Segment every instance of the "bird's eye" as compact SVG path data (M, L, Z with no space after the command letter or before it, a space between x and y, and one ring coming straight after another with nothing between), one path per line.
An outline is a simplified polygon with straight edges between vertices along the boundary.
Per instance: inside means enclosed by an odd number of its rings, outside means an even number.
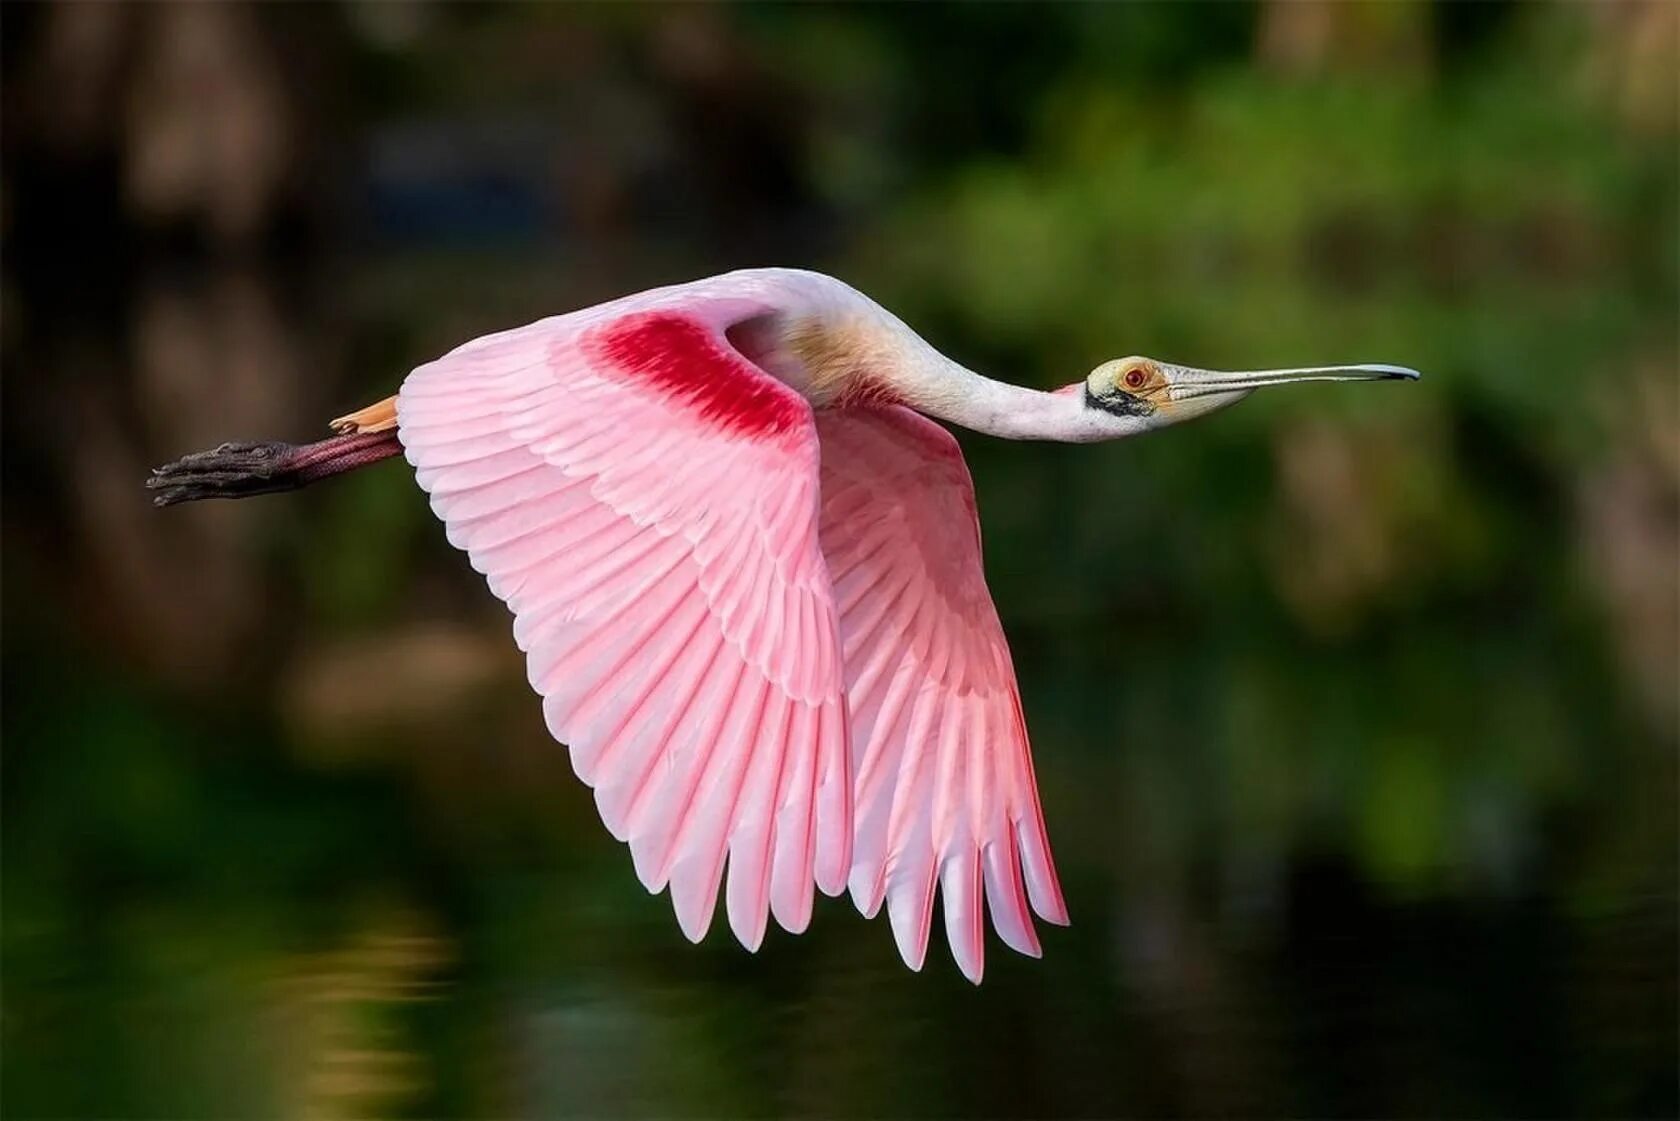
M1139 389L1144 385L1146 378L1145 374L1141 368L1134 367L1126 372L1123 377L1124 384L1131 389Z

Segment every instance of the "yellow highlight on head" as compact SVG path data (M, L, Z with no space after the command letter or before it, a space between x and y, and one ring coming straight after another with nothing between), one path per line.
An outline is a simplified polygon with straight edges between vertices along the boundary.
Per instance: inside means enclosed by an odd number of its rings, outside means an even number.
M1110 411L1121 411L1129 415L1138 415L1168 403L1168 381L1160 365L1153 360L1142 356L1132 356L1106 362L1093 370L1087 381L1091 395L1099 400L1123 404L1125 408Z

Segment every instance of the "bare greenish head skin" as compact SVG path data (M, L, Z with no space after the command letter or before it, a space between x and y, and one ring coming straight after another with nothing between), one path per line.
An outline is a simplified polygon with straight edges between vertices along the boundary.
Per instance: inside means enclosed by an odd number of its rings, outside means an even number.
M1107 362L1093 370L1085 382L1086 405L1118 416L1139 418L1152 427L1163 427L1210 413L1241 400L1259 388L1313 381L1337 381L1416 380L1421 376L1415 369L1385 364L1365 364L1244 371L1216 371L1176 365L1138 355Z

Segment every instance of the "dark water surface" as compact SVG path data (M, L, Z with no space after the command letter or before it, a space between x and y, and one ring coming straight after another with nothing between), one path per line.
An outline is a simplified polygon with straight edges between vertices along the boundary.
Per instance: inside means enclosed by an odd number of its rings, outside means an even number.
M1046 931L1043 961L1022 960L991 940L984 986L969 987L935 941L923 976L902 968L884 922L865 923L843 900L823 900L807 936L772 933L757 957L736 948L720 924L699 948L682 940L664 900L647 897L542 732L536 706L511 679L485 686L470 718L402 725L320 756L306 739L232 697L193 705L137 695L52 658L8 669L8 726L28 730L27 751L8 752L7 897L8 1095L32 1114L210 1116L310 1113L678 1115L1662 1115L1672 1111L1676 975L1672 866L1637 861L1646 843L1617 834L1671 829L1672 807L1656 789L1594 807L1591 793L1531 819L1497 786L1449 766L1443 779L1370 775L1374 738L1349 744L1344 761L1290 764L1302 799L1323 801L1300 830L1244 826L1246 791L1218 788L1219 736L1198 736L1208 705L1160 701L1180 735L1104 739L1129 710L1124 689L1103 691L1100 652L1075 645L1065 666L1022 660L1029 706L1059 686L1070 694L1038 734L1039 773L1074 925ZM1340 800L1413 798L1447 839L1419 840L1423 825L1338 823ZM1633 861L1605 860L1605 845L1631 845Z

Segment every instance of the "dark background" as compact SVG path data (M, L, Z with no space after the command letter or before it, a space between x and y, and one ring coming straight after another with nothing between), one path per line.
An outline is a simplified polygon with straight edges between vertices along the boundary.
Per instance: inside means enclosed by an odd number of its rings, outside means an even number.
M3 1109L8 1116L1064 1115L1671 1116L1676 1113L1676 722L1680 715L1680 388L1676 368L1676 5L1302 3L1048 6L5 5L3 27L4 921ZM901 968L885 925L823 900L811 931L745 955L721 927L696 949L637 881L543 727L499 607L451 548L400 462L287 497L154 511L142 486L149 465L231 438L312 438L328 418L393 392L406 370L472 336L646 287L758 263L820 267L867 290L964 363L1044 387L1132 351L1215 368L1381 360L1425 369L1421 384L1281 390L1183 430L1101 447L1016 446L964 435L980 495L991 583L1016 653L1049 824L1074 919L1032 963L991 944L985 986L966 985L936 942L920 977Z

